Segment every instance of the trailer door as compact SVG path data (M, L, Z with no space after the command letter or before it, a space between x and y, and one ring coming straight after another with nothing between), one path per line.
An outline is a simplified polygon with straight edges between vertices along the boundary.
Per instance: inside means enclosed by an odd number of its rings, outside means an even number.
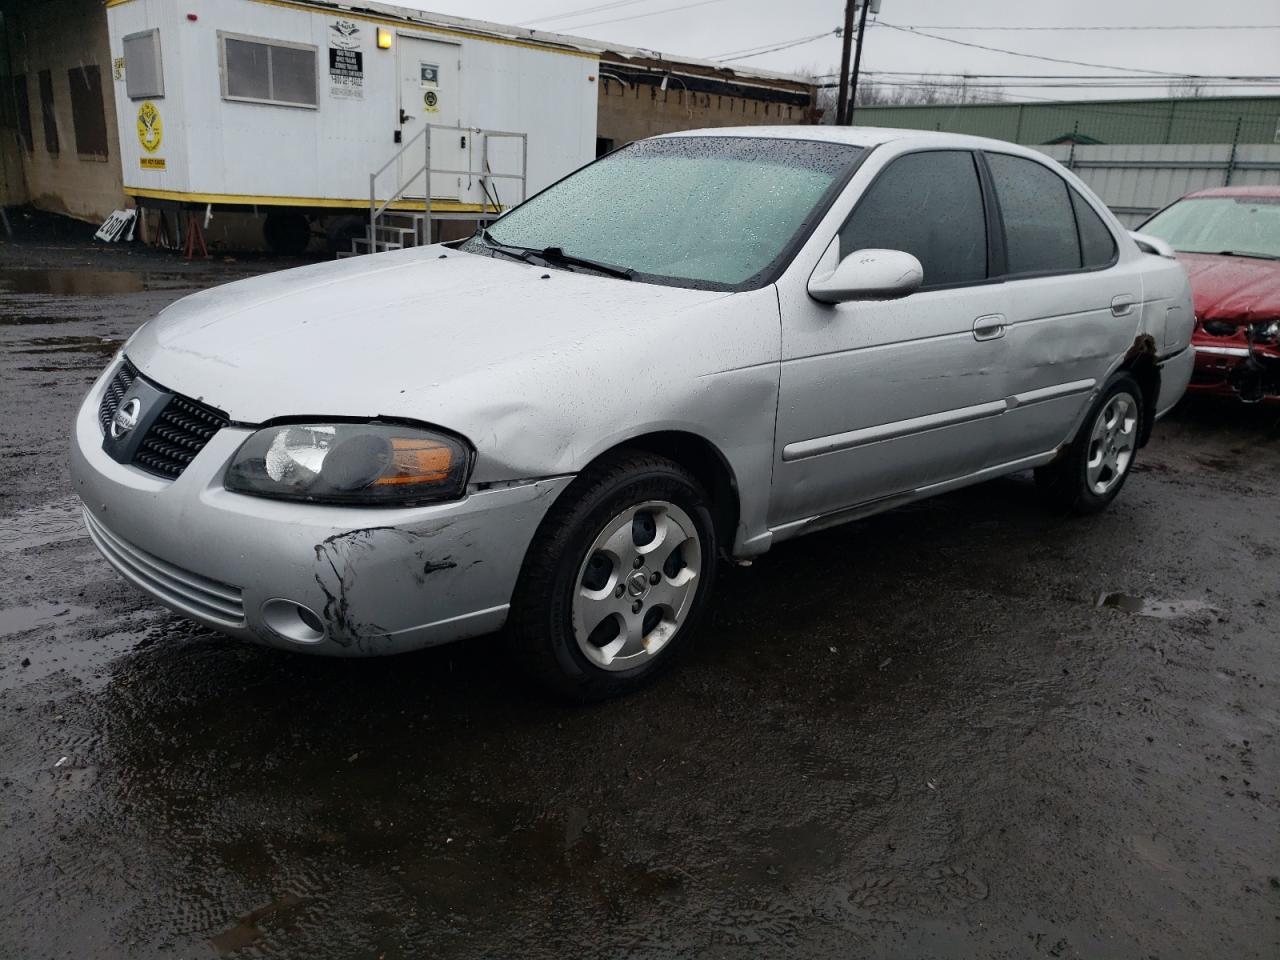
M400 80L399 125L403 142L408 143L419 134L425 124L459 127L460 117L460 92L459 87L460 45L401 34L398 44L399 74ZM436 170L468 170L467 132L436 129L431 132L431 169ZM433 198L457 200L460 196L461 176L437 173L432 175L431 194ZM421 140L401 156L399 182L404 183L414 172L422 169L425 162L425 143ZM423 176L418 175L403 193L408 198L424 198Z

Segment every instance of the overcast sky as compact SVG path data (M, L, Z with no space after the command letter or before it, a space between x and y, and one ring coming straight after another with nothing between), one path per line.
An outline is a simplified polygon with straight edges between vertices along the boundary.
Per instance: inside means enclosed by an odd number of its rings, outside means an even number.
M1208 26L1280 26L1280 0L1022 0L884 0L879 20L899 26L989 28L933 31L952 40L1101 65L1092 67L1048 62L966 47L878 26L868 31L862 68L872 71L1008 74L1134 74L1116 67L1213 75L1280 75L1280 29L1208 30ZM747 49L755 49L832 30L842 23L844 0L542 0L398 0L403 4L442 13L534 27L698 58L711 58ZM740 61L736 64L786 72L824 73L839 68L840 40L833 35L805 44ZM1066 99L1114 96L1163 96L1164 82L1155 77L1156 85L1125 91L1113 88L1011 87L1016 99ZM1040 26L1107 27L1193 26L1199 30L998 30L991 27ZM1209 93L1280 94L1280 83L1268 87L1215 89ZM910 80L919 78L879 75L885 79Z

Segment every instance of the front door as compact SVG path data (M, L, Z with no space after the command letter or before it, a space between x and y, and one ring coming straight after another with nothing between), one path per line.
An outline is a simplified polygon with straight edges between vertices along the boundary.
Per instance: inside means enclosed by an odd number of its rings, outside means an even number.
M400 91L398 124L402 143L407 144L420 134L425 125L451 127L455 130L435 129L431 131L430 165L433 170L468 170L469 133L460 129L460 45L403 35L397 38ZM398 184L403 184L413 178L403 195L409 198L425 198L424 179L420 172L426 161L426 143L420 139L400 156ZM463 178L457 174L435 173L430 181L432 198L457 200L460 196Z
M805 297L783 302L783 348L770 525L779 527L976 472L992 463L995 425L1005 408L1005 288L988 279L988 241L983 198L975 155L965 150L911 152L891 161L866 190L818 269L832 269L839 258L859 249L881 248L908 251L922 261L925 286L905 298L883 302L859 301L830 306Z

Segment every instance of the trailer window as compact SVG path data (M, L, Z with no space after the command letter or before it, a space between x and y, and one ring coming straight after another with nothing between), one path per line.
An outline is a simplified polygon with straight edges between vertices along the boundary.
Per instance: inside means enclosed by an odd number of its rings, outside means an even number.
M68 79L71 97L72 115L77 154L83 159L106 160L108 153L106 124L103 101L100 70L97 65L83 65L68 70Z
M43 70L38 72L38 83L40 99L42 123L46 150L48 154L55 157L60 154L60 142L55 107L52 75L49 70Z
M131 99L163 98L164 91L160 39L158 28L127 35L123 41L123 53L125 61L126 85L127 96Z
M222 95L225 99L292 106L317 107L316 50L315 46L219 33L222 68Z

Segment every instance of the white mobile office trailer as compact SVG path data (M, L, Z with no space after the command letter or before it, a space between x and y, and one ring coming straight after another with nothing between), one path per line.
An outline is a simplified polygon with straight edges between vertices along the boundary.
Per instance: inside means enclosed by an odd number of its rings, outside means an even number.
M371 198L391 211L421 211L427 206L422 176L430 140L431 208L434 218L472 218L540 189L595 157L599 51L561 37L368 2L352 5L313 0L107 0L125 192L142 205L173 203L229 208L266 208L268 241L283 247L318 217L347 213L347 220L367 225ZM383 167L372 188L369 177Z

